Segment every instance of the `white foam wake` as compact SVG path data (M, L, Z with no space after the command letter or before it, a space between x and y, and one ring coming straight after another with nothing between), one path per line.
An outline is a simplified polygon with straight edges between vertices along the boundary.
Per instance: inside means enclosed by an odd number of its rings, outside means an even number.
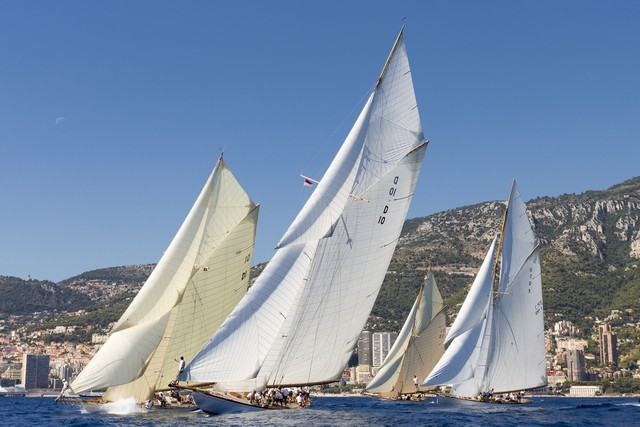
M126 415L136 413L146 413L149 411L137 404L134 398L125 399L113 402L101 404L85 404L82 413L105 413L119 415Z

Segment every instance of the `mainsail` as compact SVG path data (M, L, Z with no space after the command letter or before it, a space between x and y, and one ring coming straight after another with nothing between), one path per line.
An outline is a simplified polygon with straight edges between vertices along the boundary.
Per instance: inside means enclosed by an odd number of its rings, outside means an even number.
M339 377L355 346L381 286L406 216L426 150L403 36L401 31L376 86L339 151L315 190L278 244L276 254L244 298L179 378L186 382L216 382L216 389L224 391L244 391L271 385L301 385L333 381Z
M443 300L435 281L434 275L430 271L421 287L415 302L396 340L375 377L368 385L365 391L369 393L377 394L385 398L396 398L401 395L424 390L416 390L413 380L414 376L422 380L433 368L444 352L444 340L446 329L446 321Z
M108 388L103 399L109 402L133 396L138 402L146 401L156 390L168 389L168 383L176 379L178 366L175 360L180 357L190 360L215 331L247 292L259 208L244 191L224 162L221 156L191 210L170 245L141 289L112 330L107 341L72 383L69 391L78 393L90 390Z
M464 397L474 397L489 391L499 393L530 389L547 385L542 294L539 250L526 212L526 208L514 181L512 188L503 225L502 238L498 249L494 240L446 340L450 344L442 358L422 384L426 386L451 385L451 394ZM493 268L496 250L500 253L497 295L494 299L493 282L498 269Z

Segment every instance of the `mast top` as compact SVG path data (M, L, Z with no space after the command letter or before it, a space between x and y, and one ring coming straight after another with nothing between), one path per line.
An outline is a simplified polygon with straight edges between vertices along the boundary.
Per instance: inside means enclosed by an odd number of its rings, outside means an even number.
M400 41L404 31L405 25L403 24L397 37L391 50L385 63L378 79L376 83L376 88L381 84L382 78L383 78L385 74L391 59Z

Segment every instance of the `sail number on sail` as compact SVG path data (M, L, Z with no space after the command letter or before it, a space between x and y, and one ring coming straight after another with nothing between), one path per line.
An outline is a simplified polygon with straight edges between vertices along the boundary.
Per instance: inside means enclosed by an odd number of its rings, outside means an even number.
M393 197L396 193L397 188L394 186L397 185L399 180L399 176L395 176L393 181L394 185L389 190L389 195ZM383 208L383 213L384 214L379 216L378 224L384 224L385 220L385 216L384 215L386 215L388 211L388 205L385 205L384 210Z
M537 304L536 302L535 310L535 314L537 315L541 312L543 307L543 303L541 299Z

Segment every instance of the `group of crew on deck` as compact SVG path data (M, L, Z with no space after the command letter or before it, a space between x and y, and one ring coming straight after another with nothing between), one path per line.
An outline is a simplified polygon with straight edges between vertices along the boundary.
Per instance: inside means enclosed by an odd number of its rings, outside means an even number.
M493 389L489 391L483 392L480 395L480 400L484 402L509 403L522 403L524 396L524 392L515 392L499 394L494 396Z
M271 407L286 407L288 403L295 404L300 407L305 407L310 406L311 402L308 387L285 388L276 387L272 388L266 388L260 392L254 390L246 395L247 400L252 404L266 408Z
M177 390L173 390L169 392L160 392L154 393L153 398L146 401L144 405L146 409L152 409L156 405L163 409L167 408L167 404L170 403L173 405L188 406L195 405L191 394L187 395L180 395Z

